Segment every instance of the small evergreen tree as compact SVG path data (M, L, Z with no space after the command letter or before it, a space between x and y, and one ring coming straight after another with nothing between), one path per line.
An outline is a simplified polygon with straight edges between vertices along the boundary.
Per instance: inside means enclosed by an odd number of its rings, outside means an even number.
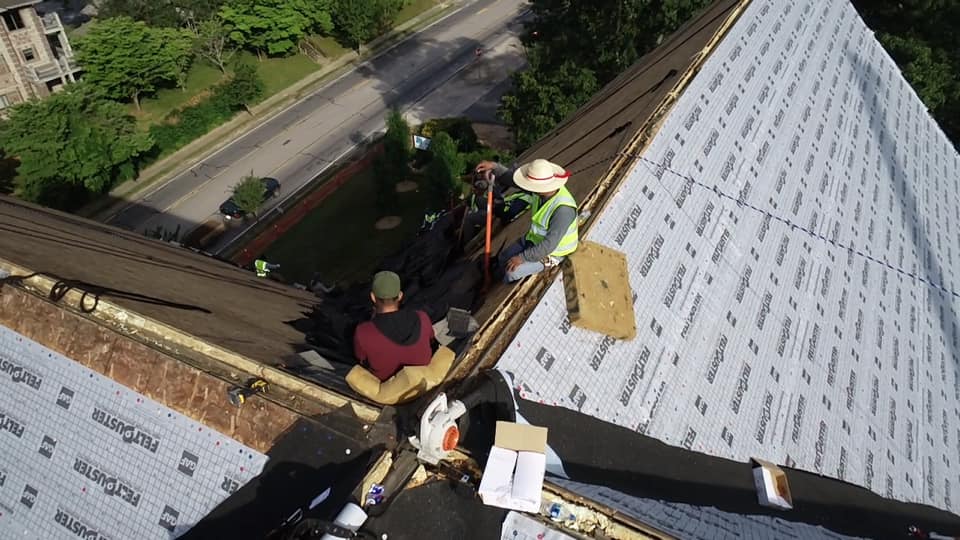
M395 109L391 109L387 116L386 123L386 133L383 140L384 148L384 157L388 167L397 179L405 179L409 173L409 163L412 151L411 132L410 127L399 111Z
M433 203L443 208L448 207L454 194L459 192L461 188L461 182L460 177L464 170L465 164L463 157L459 154L456 142L447 134L442 132L433 137L430 149L433 155L425 173L428 188L431 194Z
M397 181L406 179L409 174L409 164L412 148L410 127L398 109L391 109L386 118L386 133L383 139L383 153L378 156L374 163L375 182L377 191L376 200L378 211L385 215L396 208L396 187Z
M264 201L265 187L262 178L255 176L251 173L235 185L232 190L232 199L239 209L246 214L256 215Z

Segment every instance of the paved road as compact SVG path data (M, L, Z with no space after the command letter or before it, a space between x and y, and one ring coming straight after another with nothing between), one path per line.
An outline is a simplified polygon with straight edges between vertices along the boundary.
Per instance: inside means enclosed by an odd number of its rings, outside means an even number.
M368 136L383 129L385 113L389 107L456 114L465 111L504 81L522 62L519 47L509 45L521 28L519 21L526 4L519 0L480 0L467 2L463 8L293 105L171 180L150 191L109 219L109 223L133 230L152 230L159 226L171 231L179 227L183 234L216 214L220 203L228 197L231 187L245 174L277 177L282 185L282 196L288 196L323 172ZM236 223L213 250L219 251L246 227ZM477 58L474 50L479 46L492 50ZM476 76L480 66L489 79ZM271 207L281 202L280 198L271 202ZM444 97L447 89L452 91L451 97Z

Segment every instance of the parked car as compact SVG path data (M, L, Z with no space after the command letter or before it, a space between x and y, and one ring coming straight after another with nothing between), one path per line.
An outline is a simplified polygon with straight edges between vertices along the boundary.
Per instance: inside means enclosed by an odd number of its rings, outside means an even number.
M245 212L238 207L232 197L222 203L219 208L219 212L227 219L241 219L245 216ZM264 202L279 194L280 186L279 181L273 178L266 177L261 179L264 186Z

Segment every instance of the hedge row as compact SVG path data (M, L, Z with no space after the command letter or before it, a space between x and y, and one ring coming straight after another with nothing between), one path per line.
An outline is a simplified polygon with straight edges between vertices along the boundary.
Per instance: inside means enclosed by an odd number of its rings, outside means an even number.
M202 102L170 113L163 122L150 127L150 133L161 156L170 154L229 120L239 111L244 109L262 95L263 86L252 67L239 67L235 76L213 88L210 96Z

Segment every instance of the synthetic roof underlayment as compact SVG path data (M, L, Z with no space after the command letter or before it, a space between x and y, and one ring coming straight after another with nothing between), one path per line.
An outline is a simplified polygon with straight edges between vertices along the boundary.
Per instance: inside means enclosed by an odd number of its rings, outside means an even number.
M639 331L635 339L626 343L570 326L560 277L556 278L501 358L497 367L511 374L524 398L571 408L675 445L741 462L755 456L851 482L891 498L928 504L957 513L960 458L960 387L955 254L960 257L960 158L848 1L752 1L682 94L585 237L627 253Z
M169 539L180 535L263 470L268 457L11 330L0 325L0 538L57 538L74 536L105 538Z
M704 540L720 538L764 539L771 538L791 538L797 540L851 540L857 538L833 532L820 526L787 521L778 517L763 515L752 515L726 512L715 508L649 498L633 497L607 487L581 483L563 479L553 479L556 484L586 497L591 500L608 506L618 512L679 538L690 540Z

